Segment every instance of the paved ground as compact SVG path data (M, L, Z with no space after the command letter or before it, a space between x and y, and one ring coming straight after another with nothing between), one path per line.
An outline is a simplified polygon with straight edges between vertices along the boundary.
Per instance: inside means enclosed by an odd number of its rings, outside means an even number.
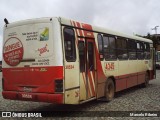
M93 112L93 114L97 114L98 112L96 111L134 111L134 112L139 111L160 111L160 70L157 70L157 78L154 80L150 81L150 85L146 88L135 87L121 92L117 93L115 99L109 103L100 101L93 101L80 105L56 105L47 103L27 102L23 101L23 102L16 101L3 99L2 94L0 94L0 111L51 111L51 113L54 113L54 111L63 111L69 110L73 111L77 110L78 111L95 111L97 112ZM120 118L123 119L149 119L156 119L158 120L160 118L152 117L143 118L141 117L131 117L127 118ZM2 75L0 72L0 93L2 90L1 79ZM100 118L94 117L94 119L107 119L104 117L106 115L102 115ZM89 117L90 118L85 117L79 118L77 117L73 119L92 119ZM109 119L113 120L114 119L119 119L119 117L110 117L106 118ZM71 116L75 113L70 112L69 111L68 116ZM100 113L103 114L107 114L105 113ZM52 118L48 118L46 119L50 119ZM61 113L63 114L65 112Z

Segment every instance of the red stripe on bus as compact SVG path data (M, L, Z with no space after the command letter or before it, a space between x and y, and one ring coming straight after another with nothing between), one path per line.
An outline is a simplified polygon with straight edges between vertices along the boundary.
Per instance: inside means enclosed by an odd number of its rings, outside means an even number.
M89 83L90 85L89 81L89 77L87 83L88 81L88 91L87 91L89 99L91 97L91 93ZM87 77L88 77L88 76L87 75Z
M85 89L86 91L86 81L84 76L84 72L82 72L83 82L84 80Z
M78 30L80 34L80 36L83 36L82 31L83 30L78 29ZM81 26L79 22L77 22L77 25L80 29L81 27Z
M91 87L93 97L95 95L94 86L90 72L88 73L90 85Z

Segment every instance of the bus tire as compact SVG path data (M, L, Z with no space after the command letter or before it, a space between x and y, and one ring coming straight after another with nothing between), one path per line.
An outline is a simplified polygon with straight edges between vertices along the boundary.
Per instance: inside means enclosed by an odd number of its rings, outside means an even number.
M105 97L107 102L111 101L114 97L115 91L115 86L113 80L110 78L108 78L106 82L105 89Z
M144 87L148 87L149 83L149 76L148 72L146 72L145 77L145 82L141 85Z

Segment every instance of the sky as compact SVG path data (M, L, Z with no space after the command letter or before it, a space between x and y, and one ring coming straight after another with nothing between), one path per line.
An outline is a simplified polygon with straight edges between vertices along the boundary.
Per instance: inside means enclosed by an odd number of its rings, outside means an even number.
M59 16L75 20L82 22L91 24L97 26L103 27L109 29L123 33L132 35L137 34L141 35L145 35L148 33L155 34L155 31L154 31L150 29L156 26L160 26L160 13L159 14L160 9L159 4L160 6L160 0L1 0L0 5L0 61L2 58L2 54L3 34L4 18L7 18L10 23L17 21L28 19L44 17L50 17ZM160 32L160 27L159 27L157 31L158 35Z

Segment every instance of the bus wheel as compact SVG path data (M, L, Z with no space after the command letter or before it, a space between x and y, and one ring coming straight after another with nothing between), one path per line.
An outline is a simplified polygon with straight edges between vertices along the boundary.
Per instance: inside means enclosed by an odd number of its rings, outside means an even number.
M143 87L147 87L149 84L149 74L146 72L145 78L145 82L143 83Z
M115 86L113 80L110 78L109 78L106 83L105 90L105 94L106 100L107 102L111 101L114 97L115 91Z

